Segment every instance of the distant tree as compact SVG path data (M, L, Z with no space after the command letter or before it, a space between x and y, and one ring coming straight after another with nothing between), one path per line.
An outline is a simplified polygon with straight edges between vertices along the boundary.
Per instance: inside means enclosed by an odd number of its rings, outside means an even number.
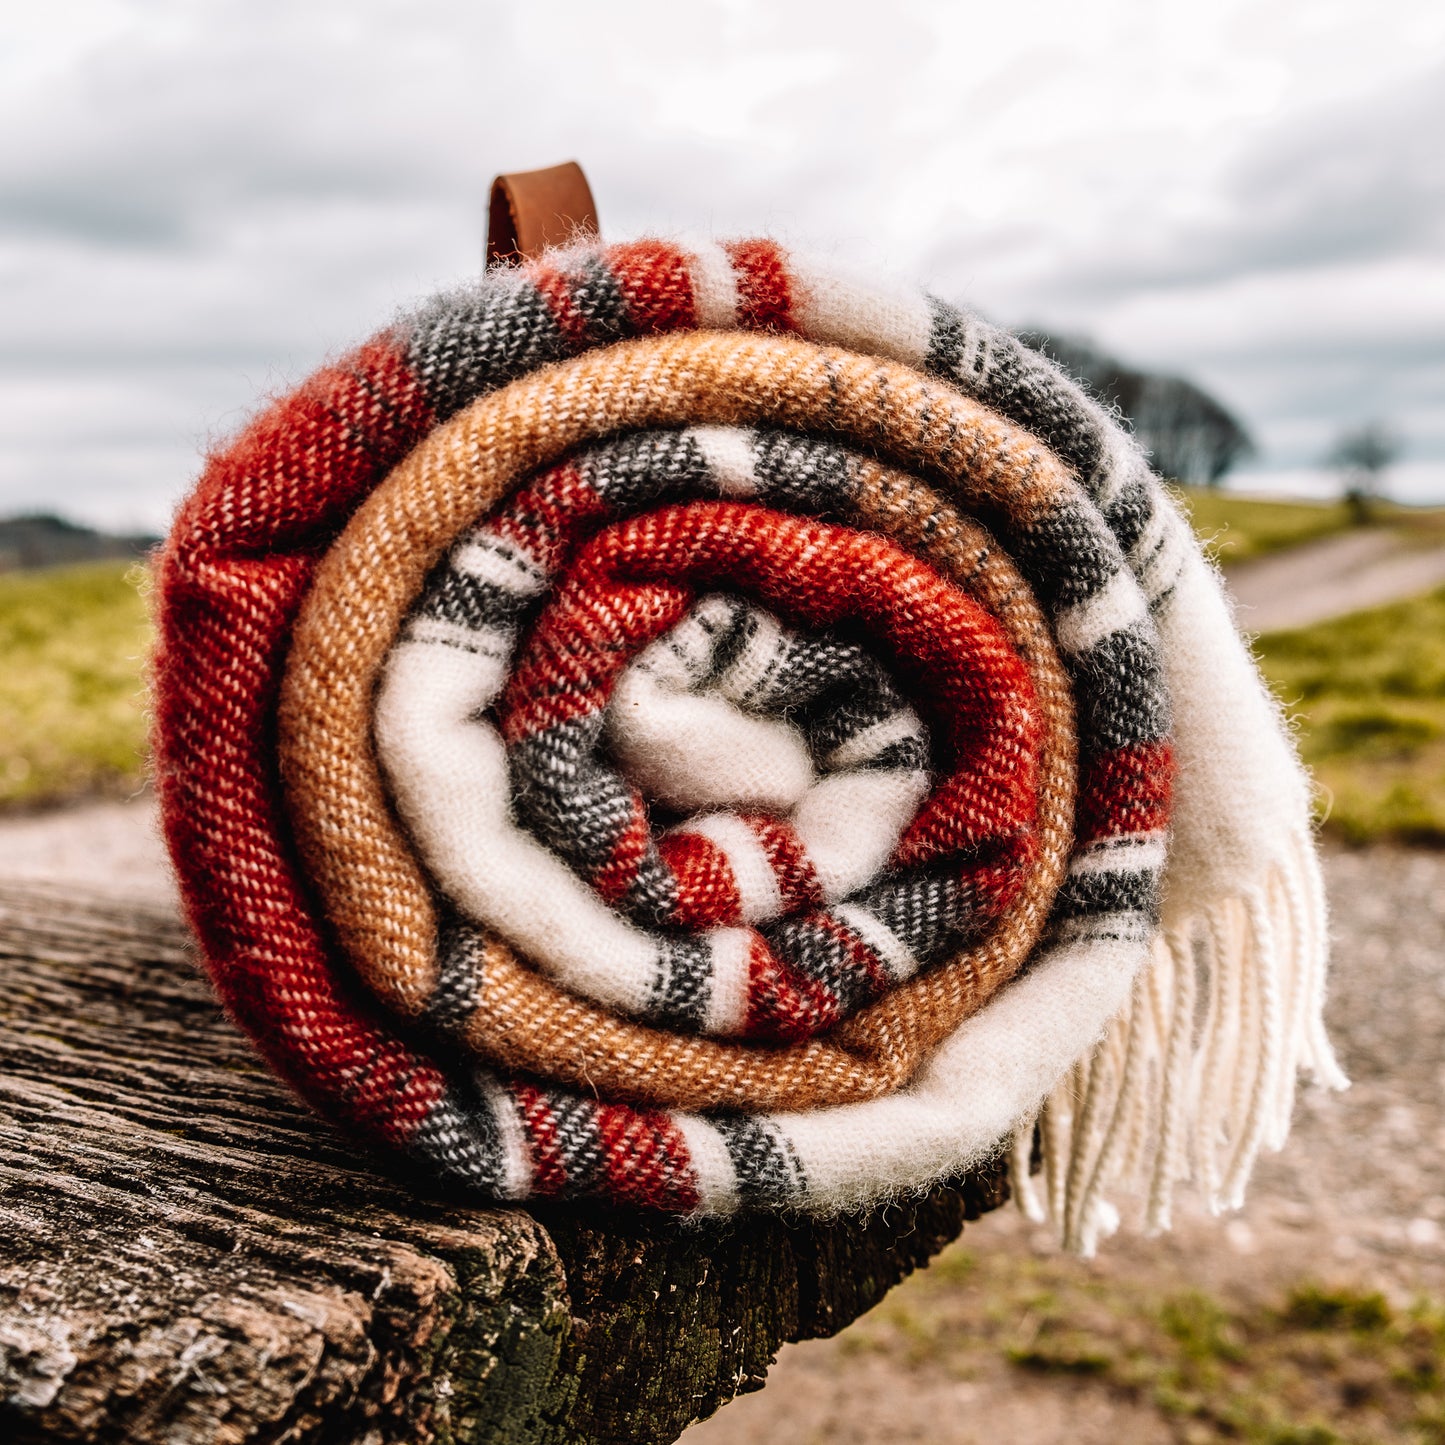
M1237 461L1254 450L1254 443L1245 427L1220 403L1196 385L1180 377L1150 373L1130 367L1083 340L1054 336L1034 328L1018 333L1023 342L1051 357L1099 398L1118 409L1128 420L1156 470L1169 479L1197 485L1216 486Z
M1399 456L1400 446L1397 439L1383 422L1371 421L1342 433L1331 448L1326 461L1341 474L1343 493L1358 524L1365 524L1373 520L1376 506L1383 493L1385 475Z

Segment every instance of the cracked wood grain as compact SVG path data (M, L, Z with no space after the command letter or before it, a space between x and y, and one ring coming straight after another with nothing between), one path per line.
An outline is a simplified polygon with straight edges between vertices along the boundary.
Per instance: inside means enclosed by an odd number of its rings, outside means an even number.
M598 1208L475 1208L416 1191L313 1117L265 1072L196 973L183 928L171 914L40 889L0 888L0 1437L8 1441L198 1445L202 1442L437 1443L668 1442L737 1393L759 1387L781 1342L835 1334L1003 1196L997 1169L889 1209L826 1224L757 1217L698 1225Z

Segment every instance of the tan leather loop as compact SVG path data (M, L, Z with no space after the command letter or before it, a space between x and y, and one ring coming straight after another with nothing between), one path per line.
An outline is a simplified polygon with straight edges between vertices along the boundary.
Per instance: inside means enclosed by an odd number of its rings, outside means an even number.
M562 245L580 237L599 235L598 217L590 188L580 165L571 161L549 168L496 176L491 190L486 259L487 265L512 264L534 259L547 248Z

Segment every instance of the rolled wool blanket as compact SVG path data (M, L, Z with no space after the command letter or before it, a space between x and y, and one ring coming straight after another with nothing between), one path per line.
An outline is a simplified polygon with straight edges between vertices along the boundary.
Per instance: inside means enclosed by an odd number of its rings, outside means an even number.
M331 1119L479 1197L592 1196L690 1213L758 1206L837 1211L928 1185L1010 1147L1019 1199L1086 1252L1113 1223L1111 1185L1143 1192L1150 1226L1167 1225L1173 1184L1192 1176L1215 1207L1238 1203L1258 1149L1284 1142L1298 1070L1342 1084L1322 1029L1326 928L1304 776L1208 564L1129 436L1052 364L988 323L921 294L895 293L759 241L580 245L435 300L274 406L213 461L178 519L161 563L156 752L166 831L194 926L222 997L279 1071Z

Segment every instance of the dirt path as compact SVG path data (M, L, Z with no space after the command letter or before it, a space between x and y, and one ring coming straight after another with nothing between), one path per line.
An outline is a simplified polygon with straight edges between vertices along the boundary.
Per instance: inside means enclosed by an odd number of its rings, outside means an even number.
M1392 531L1363 529L1342 534L1232 567L1228 573L1229 586L1237 602L1240 624L1252 633L1301 627L1420 594L1445 583L1445 547L1421 547Z
M1355 1085L1344 1095L1303 1094L1288 1150L1262 1163L1246 1210L1225 1222L1184 1214L1173 1234L1154 1240L1120 1236L1090 1264L1059 1258L1046 1235L1007 1210L971 1226L961 1247L896 1291L874 1312L836 1339L788 1347L770 1374L767 1390L735 1402L682 1437L687 1445L881 1445L885 1442L1012 1442L1035 1445L1066 1438L1079 1445L1223 1438L1190 1433L1142 1396L1075 1369L1041 1373L1013 1361L997 1339L1001 1317L1045 1297L1070 1299L1099 1315L1101 1331L1135 1329L1125 1315L1138 1301L1201 1288L1225 1303L1258 1300L1303 1279L1343 1280L1403 1301L1423 1290L1445 1298L1445 854L1381 848L1327 853L1336 941L1329 1013L1333 1037ZM0 822L0 876L48 877L86 888L170 896L171 889L149 799Z
M157 811L149 795L126 801L98 801L51 811L0 818L0 878L66 882L86 891L135 896L145 901L174 902L176 895L159 829Z

